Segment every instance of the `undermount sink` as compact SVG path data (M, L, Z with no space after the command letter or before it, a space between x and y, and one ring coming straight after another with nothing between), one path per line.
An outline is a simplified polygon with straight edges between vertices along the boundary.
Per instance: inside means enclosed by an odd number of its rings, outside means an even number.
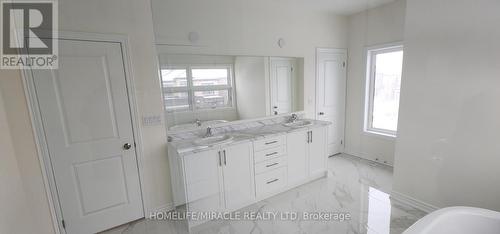
M207 146L212 145L225 143L229 142L233 140L233 136L227 135L221 135L219 136L215 136L202 138L194 141L194 144L201 146Z
M313 124L314 123L308 120L299 120L297 121L296 121L288 123L283 124L283 125L288 127L297 128L309 126Z
M176 130L191 130L196 129L200 127L202 128L206 128L208 126L212 126L217 124L229 122L226 120L210 120L206 121L201 121L199 126L197 123L190 123L180 124L169 127L169 130L175 131Z

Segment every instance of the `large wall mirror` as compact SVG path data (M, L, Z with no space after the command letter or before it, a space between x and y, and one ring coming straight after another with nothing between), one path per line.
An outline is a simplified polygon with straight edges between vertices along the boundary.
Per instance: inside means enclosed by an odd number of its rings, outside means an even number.
M162 90L168 130L185 130L210 126L218 123L277 115L295 112L303 111L304 107L303 99L303 58L263 56L239 56L179 54L161 53L159 57Z

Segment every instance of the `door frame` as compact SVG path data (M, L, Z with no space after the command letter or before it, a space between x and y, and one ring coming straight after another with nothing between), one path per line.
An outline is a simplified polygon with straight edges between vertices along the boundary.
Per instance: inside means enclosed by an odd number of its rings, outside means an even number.
M345 62L345 77L346 83L344 101L344 117L343 130L342 137L341 152L345 152L345 141L346 125L347 113L346 109L347 103L347 95L348 89L347 90L348 67L348 50L343 48L333 48L321 47L317 47L315 55L315 104L314 111L315 109L314 118L317 120L319 117L319 110L318 112L319 106L319 97L318 93L319 87L319 55L321 52L340 53L345 54L346 61ZM328 140L327 143L328 146Z
M46 193L48 200L54 230L56 234L64 234L66 232L62 224L63 217L56 186L55 177L48 149L48 146L44 131L40 109L35 89L34 77L31 69L21 69L20 71L22 78L25 96L28 106L34 138ZM144 158L139 115L136 95L134 78L132 72L132 62L129 56L129 39L127 35L117 34L105 34L64 31L60 31L57 39L104 42L111 42L120 43L122 54L128 98L132 123L132 128L134 140L136 145L135 149L139 180L143 212L143 217L147 213L146 208L146 192L144 186Z

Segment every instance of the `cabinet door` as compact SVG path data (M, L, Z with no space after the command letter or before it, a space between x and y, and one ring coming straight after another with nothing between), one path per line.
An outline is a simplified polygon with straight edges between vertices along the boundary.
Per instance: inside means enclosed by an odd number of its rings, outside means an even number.
M237 209L249 204L255 200L254 184L253 159L253 150L252 143L244 143L227 147L222 150L223 158L223 162L224 194L226 209L231 210Z
M307 178L308 174L308 161L307 157L308 151L308 141L307 143L308 135L307 137L308 131L301 131L299 132L294 132L287 135L287 149L288 181L288 185L294 185L303 181Z
M327 136L326 127L322 127L320 128L316 128L312 130L311 138L309 145L309 176L314 176L318 175L322 173L326 170L327 156L326 148L327 146Z
M217 211L221 210L223 207L223 203L221 189L222 182L221 178L222 168L222 164L219 158L218 150L209 150L184 156L183 160L184 164L185 184L186 188L187 204L188 210L194 212Z

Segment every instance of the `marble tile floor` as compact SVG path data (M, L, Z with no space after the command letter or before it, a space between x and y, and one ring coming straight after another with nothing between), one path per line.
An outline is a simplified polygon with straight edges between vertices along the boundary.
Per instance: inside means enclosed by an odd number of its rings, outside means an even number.
M139 220L105 232L105 234L171 234L192 233L201 234L250 233L254 234L281 233L285 234L340 233L368 233L372 234L401 233L427 213L409 206L391 201L389 195L392 185L392 171L391 167L344 154L328 158L328 177L311 182L244 208L238 212L259 212L263 214L275 212L279 215L289 212L297 214L297 219L293 220L287 219L220 221L210 221L195 227L189 232L183 222L167 220ZM350 215L350 219L341 220L336 217L323 217L311 220L306 219L302 214L337 214Z

